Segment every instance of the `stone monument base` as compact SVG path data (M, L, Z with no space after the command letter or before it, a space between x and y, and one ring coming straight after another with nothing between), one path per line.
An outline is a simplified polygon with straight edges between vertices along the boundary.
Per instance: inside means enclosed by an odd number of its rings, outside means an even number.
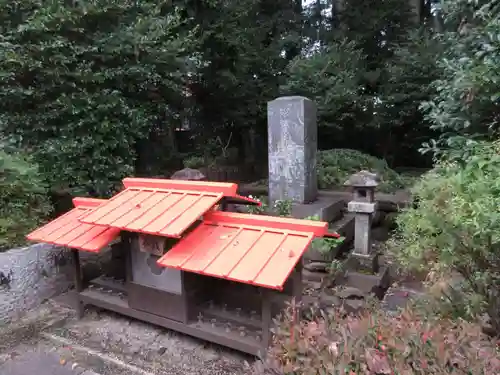
M335 285L344 287L355 288L367 296L370 294L374 294L377 298L383 298L384 293L390 285L390 276L388 267L382 266L377 273L365 273L352 270L348 270L341 273L335 278Z
M355 271L360 273L367 274L377 274L380 269L380 262L379 264L380 253L378 252L367 254L363 254L351 253L346 263L346 269Z

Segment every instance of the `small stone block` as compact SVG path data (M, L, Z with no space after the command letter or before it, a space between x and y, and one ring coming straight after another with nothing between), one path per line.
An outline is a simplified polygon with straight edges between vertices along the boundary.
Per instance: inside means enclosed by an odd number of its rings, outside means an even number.
M379 290L384 290L388 288L390 283L390 276L387 268L384 267L380 269L379 274L373 275L365 274L357 272L351 271L347 271L345 277L345 281L346 285L356 288L368 294L371 293L379 294Z
M345 311L349 314L358 314L362 311L365 306L365 302L362 300L344 300L343 303L343 307Z
M302 272L302 275L305 280L317 282L322 282L323 278L327 275L325 273L313 272L308 271L304 269Z
M330 266L331 262L311 262L304 264L304 269L310 272L314 272L327 273Z
M391 311L397 311L402 308L405 308L411 300L415 300L422 297L424 294L418 291L402 288L389 288L385 296L383 301L383 305L384 309Z
M365 298L365 294L360 290L356 288L347 286L343 286L345 287L340 287L336 293L336 296L341 299L361 299Z
M347 269L355 272L364 273L375 274L379 272L379 263L380 253L374 253L366 255L361 254L355 253L351 253L347 262Z
M375 212L376 210L376 203L359 202L355 201L350 201L352 202L348 202L348 210L349 212L365 214L371 214Z

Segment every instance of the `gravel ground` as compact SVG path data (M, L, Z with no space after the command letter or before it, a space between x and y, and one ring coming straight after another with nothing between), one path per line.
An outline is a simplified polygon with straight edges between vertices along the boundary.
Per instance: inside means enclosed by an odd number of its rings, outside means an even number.
M92 310L87 312L82 320L69 322L65 326L52 329L51 333L97 352L104 352L111 357L128 364L144 370L152 374L179 375L200 375L207 374L220 375L243 374L249 370L252 359L241 354L186 336L111 313Z
M88 310L82 320L75 320L73 310L63 305L49 301L14 324L0 328L0 375L23 375L33 373L40 375L156 375L214 375L253 374L253 359L239 353L163 329L111 313Z

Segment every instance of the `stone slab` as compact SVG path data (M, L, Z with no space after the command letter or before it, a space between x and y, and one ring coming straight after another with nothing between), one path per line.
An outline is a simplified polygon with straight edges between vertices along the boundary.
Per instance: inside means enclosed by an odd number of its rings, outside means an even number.
M397 191L394 194L377 192L375 194L375 200L378 204L377 209L381 211L390 212L396 212L410 205L412 201L411 194L405 190ZM251 184L243 184L239 185L238 192L239 194L244 195L263 196L268 195L268 186ZM319 190L318 195L323 195L345 200L346 203L352 200L352 192L337 189L335 190Z
M317 200L308 204L294 204L292 208L292 216L296 218L301 219L312 216L319 216L320 220L328 222L334 221L340 218L346 205L344 200L326 195L319 194Z
M342 275L336 276L335 284L337 285L346 286L358 289L364 293L368 294L373 293L380 297L380 292L386 290L390 284L390 276L387 267L381 267L378 274L366 274L348 270Z

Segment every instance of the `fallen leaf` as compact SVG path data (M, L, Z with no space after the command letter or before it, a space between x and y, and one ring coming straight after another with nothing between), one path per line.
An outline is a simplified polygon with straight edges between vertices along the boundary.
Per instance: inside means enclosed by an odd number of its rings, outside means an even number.
M331 355L338 356L339 352L338 348L338 344L337 342L333 342L329 345L328 349Z

